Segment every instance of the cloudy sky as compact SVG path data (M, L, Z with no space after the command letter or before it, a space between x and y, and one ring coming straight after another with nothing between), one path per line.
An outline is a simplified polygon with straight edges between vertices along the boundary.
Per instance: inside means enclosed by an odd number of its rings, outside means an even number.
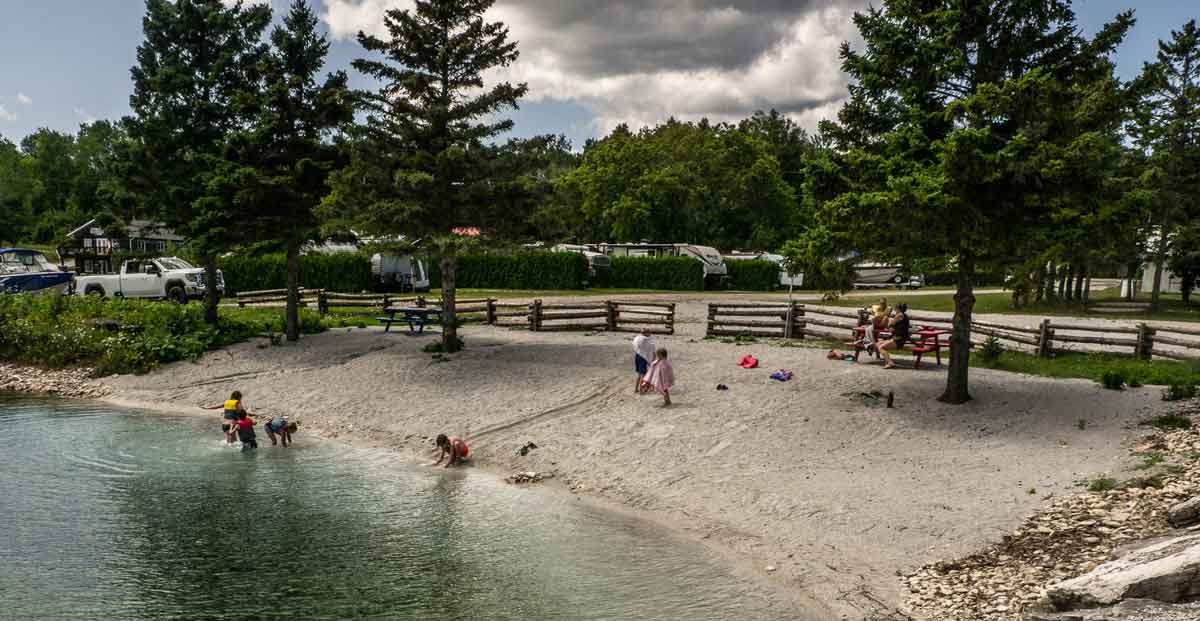
M821 119L834 115L845 95L845 79L838 67L837 46L856 37L850 17L869 0L498 0L493 16L509 24L513 37L520 42L521 60L502 77L529 83L531 93L514 116L517 134L565 133L577 146L623 122L636 126L658 122L672 115L689 119L735 120L760 109L777 108L811 128ZM0 134L14 141L40 126L73 132L81 122L126 115L131 88L129 74L141 36L141 0L0 0ZM1131 78L1154 53L1156 41L1200 13L1195 2L1166 0L1076 0L1081 25L1089 34L1121 10L1137 8L1138 25L1122 48L1119 60L1121 75ZM312 0L332 41L331 68L345 68L362 53L354 38L359 30L380 34L382 13L389 8L411 6L411 0ZM289 0L270 0L277 11L285 10ZM356 86L370 86L355 76Z

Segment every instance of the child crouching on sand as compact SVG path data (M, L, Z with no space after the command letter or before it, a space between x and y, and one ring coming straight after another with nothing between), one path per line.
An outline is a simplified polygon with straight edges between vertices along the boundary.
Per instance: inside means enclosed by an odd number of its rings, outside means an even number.
M668 352L665 348L659 348L656 352L654 361L645 375L643 381L643 387L646 392L656 391L662 394L664 399L663 406L671 406L671 401L669 392L674 383L674 373L672 364L669 359Z

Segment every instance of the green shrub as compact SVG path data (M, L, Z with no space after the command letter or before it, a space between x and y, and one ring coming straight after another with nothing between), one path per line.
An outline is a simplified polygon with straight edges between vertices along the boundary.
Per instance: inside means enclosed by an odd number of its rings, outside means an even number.
M520 252L511 254L479 254L458 256L455 277L457 288L501 289L531 289L540 290L563 289L582 289L588 279L588 261L582 254L563 252ZM435 258L427 261L431 287L434 291L442 286L440 259Z
M732 288L741 291L771 291L778 287L780 269L777 263L761 260L726 260Z
M1112 390L1124 390L1126 383L1126 378L1125 374L1117 370L1110 370L1105 372L1101 375L1100 382L1104 388Z
M619 288L685 291L704 291L704 275L703 264L694 258L686 257L665 257L659 258L637 257L613 257L612 262L612 272L601 276L596 280L599 286Z
M983 345L979 350L979 354L983 361L991 363L999 359L1003 353L1003 349L997 337L993 336L989 336L985 341Z
M1162 399L1165 401L1174 401L1194 398L1197 394L1197 386L1193 384L1186 384L1174 383L1163 389Z
M925 286L957 286L958 271L942 271L930 271L925 273ZM975 272L973 284L977 287L984 287L1001 286L1005 284L1005 275L988 272Z
M340 292L356 292L374 289L377 279L372 275L370 260L364 255L352 253L305 255L300 257L300 282L303 287L311 289L323 289ZM282 289L286 287L286 257L282 254L267 254L254 256L233 256L222 259L220 265L226 284L226 295L235 295L240 292Z
M194 360L208 350L271 331L283 332L283 311L223 311L219 329L203 322L203 307L199 304L182 305L164 302L67 296L2 295L0 299L0 359L42 367L92 366L98 374L145 372L165 363L183 360ZM326 326L313 311L302 310L301 325L305 333L321 332Z
M1089 491L1096 492L1100 492L1109 491L1115 489L1117 485L1117 480L1110 478L1098 478L1090 483L1088 487Z
M1172 414L1166 414L1141 421L1137 424L1141 426L1150 426L1162 429L1187 429L1192 427L1192 421L1188 417Z

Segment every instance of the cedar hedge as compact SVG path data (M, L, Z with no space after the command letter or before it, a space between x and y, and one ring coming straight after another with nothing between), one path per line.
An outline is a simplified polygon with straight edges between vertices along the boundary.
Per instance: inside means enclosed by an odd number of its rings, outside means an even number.
M343 253L339 254L304 255L300 257L300 282L303 287L348 293L373 290L377 279L372 275L370 259L360 254ZM281 253L255 256L234 256L223 258L220 262L226 285L226 295L232 296L240 292L281 289L286 287L286 256Z
M641 289L692 291L702 291L705 287L704 271L701 263L691 257L665 257L659 258L637 257L613 257L612 262L612 272L597 275L597 285L603 287Z
M733 289L741 291L772 291L778 287L780 268L775 262L760 260L726 260L728 272Z
M582 254L563 252L521 252L513 254L487 254L463 255L458 257L456 272L456 288L496 289L571 290L583 288L589 277L587 259ZM431 290L436 290L441 288L441 267L439 258L427 259Z

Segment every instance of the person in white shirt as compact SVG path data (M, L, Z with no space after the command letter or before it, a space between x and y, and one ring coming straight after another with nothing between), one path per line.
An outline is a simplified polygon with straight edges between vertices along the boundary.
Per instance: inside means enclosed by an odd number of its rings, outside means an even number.
M635 394L642 392L643 388L642 383L645 376L649 369L651 362L655 360L657 347L656 339L650 333L649 329L643 328L642 332L633 339L635 369L637 376L635 383Z

